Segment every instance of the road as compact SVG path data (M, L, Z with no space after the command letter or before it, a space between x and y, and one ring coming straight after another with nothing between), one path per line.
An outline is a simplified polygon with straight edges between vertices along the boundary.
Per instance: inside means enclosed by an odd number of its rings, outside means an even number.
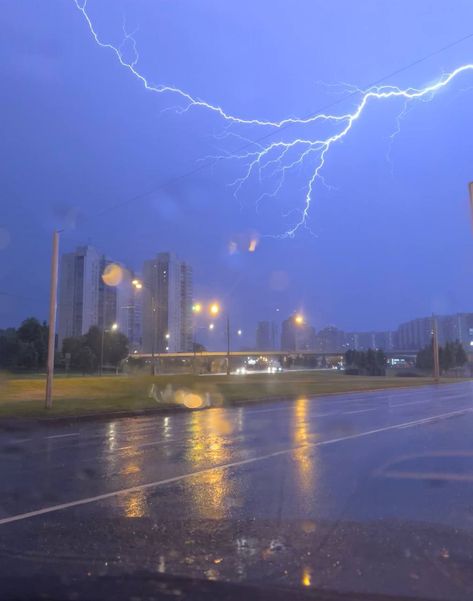
M204 410L178 414L88 421L62 422L23 427L11 423L0 427L0 577L27 576L44 571L88 575L133 573L140 570L214 579L347 591L385 592L437 599L473 599L473 383L446 385L298 399L236 408Z

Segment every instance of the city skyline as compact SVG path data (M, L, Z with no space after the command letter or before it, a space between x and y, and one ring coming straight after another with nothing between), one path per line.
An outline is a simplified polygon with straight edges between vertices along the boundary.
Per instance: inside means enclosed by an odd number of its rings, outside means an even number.
M58 317L58 346L60 350L64 337L83 335L92 324L104 329L111 329L113 321L129 339L131 350L146 352L189 352L195 342L202 342L195 329L193 310L196 299L193 295L192 268L171 252L160 252L143 263L141 275L107 258L91 246L80 246L72 253L63 253L60 263ZM333 325L313 326L308 316L300 312L295 312L279 322L275 319L255 322L254 339L248 344L250 337L238 327L238 343L240 348L254 348L258 350L312 350L322 352L332 352L353 349L382 348L386 350L414 350L426 346L430 341L432 329L432 316L415 318L399 324L394 330L345 331ZM473 344L473 313L464 312L451 315L436 315L440 343L458 339L468 350ZM214 348L222 347L222 341L214 338L204 338L204 343Z

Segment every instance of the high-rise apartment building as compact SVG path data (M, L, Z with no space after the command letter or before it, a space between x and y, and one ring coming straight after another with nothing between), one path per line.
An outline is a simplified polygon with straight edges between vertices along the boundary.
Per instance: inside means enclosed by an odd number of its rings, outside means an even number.
M129 346L131 352L141 350L142 344L142 290L138 290L132 283L135 278L135 274L125 269L123 278L119 285L114 288L115 292L116 306L116 317L115 321L118 325L118 329L128 338Z
M113 270L116 264L103 256L100 259L100 267L98 287L99 287L98 302L98 320L96 324L102 329L110 329L113 324L118 322L117 315L119 301L117 291L117 285L111 285L107 284L107 277L103 275L107 273L107 268ZM121 283L122 277L121 275L114 284Z
M424 347L430 343L432 336L432 318L429 317L415 319L401 324L397 327L396 338L397 348L401 350L417 350Z
M315 350L316 344L316 336L315 329L306 323L299 322L296 315L292 315L287 319L283 321L281 329L281 350L286 351L292 351Z
M159 353L192 351L192 268L186 263L181 261L172 253L158 253L155 258L145 261L143 267L143 332L142 339L144 352L154 352Z
M65 337L85 335L91 326L97 326L102 329L110 329L116 322L120 331L127 336L131 350L138 350L141 346L141 297L132 285L133 274L125 267L102 256L91 246L78 247L74 252L64 254L61 258L59 273L58 316L58 341L60 350Z
M58 343L60 349L64 338L72 336L79 336L87 332L92 325L97 325L99 318L99 284L101 261L100 256L92 246L80 246L73 252L62 255L59 270L58 317Z
M377 349L390 350L394 348L393 333L389 331L374 331L370 332L354 332L345 334L345 342L344 346L348 349L358 350Z
M453 315L445 315L437 317L439 340L440 344L445 344L445 342L459 340L462 344L464 348L469 350L472 345L473 339L473 313L458 313Z
M327 326L318 332L316 339L316 350L320 352L340 352L344 350L345 338L345 333L334 326Z
M257 350L267 351L270 350L277 350L278 344L277 339L277 335L278 331L276 323L273 321L259 321L257 325L256 334L256 346Z

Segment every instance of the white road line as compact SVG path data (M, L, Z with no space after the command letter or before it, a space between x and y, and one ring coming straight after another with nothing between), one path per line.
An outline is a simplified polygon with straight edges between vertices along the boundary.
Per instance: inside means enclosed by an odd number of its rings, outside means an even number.
M350 415L355 414L368 412L380 410L382 408L378 407L374 407L376 408L372 408L357 410L345 412L343 412L343 415Z
M173 483L198 476L211 473L218 470L228 469L259 462L267 459L292 453L296 451L328 445L373 435L379 433L397 429L411 427L447 418L472 412L473 408L436 415L421 419L392 425L342 437L311 443L274 452L260 456L211 467L189 473L110 492L94 496L47 507L37 510L11 516L0 519L0 526L22 520L100 501Z
M388 404L388 405L384 407L391 408L395 407L412 405L430 403L434 401L435 400L429 399L426 400L414 401L402 403L396 403Z
M64 434L51 435L44 438L48 439L54 439L67 437L74 436L78 436L81 434L78 432L74 433L70 433Z

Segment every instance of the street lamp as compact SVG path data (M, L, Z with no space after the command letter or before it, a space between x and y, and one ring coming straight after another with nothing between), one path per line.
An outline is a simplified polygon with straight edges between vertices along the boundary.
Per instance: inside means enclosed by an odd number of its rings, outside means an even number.
M144 284L141 280L137 279L133 279L131 283L137 291L146 288L151 298L152 320L152 343L151 348L152 362L152 366L151 371L153 376L157 375L156 374L155 355L155 345L157 334L157 322L156 309L157 307L156 300L152 291L147 287Z
M217 316L220 312L220 307L218 303L214 302L210 305L209 310L209 311L212 316Z
M104 375L103 374L104 352L104 343L105 333L108 332L112 332L117 331L119 327L117 323L113 323L109 329L104 328L102 329L101 344L100 368L100 376Z
M227 312L226 321L226 327L227 349L227 366L226 370L228 375L230 375L230 319ZM218 317L222 310L219 302L213 300L208 307L208 311L211 317L214 318ZM192 310L194 314L199 314L203 312L204 308L203 304L199 302L195 302L192 306ZM215 325L212 321L207 328L211 331L214 331ZM194 325L194 365L195 363L195 327ZM237 332L237 336L241 336L243 332L240 328Z

